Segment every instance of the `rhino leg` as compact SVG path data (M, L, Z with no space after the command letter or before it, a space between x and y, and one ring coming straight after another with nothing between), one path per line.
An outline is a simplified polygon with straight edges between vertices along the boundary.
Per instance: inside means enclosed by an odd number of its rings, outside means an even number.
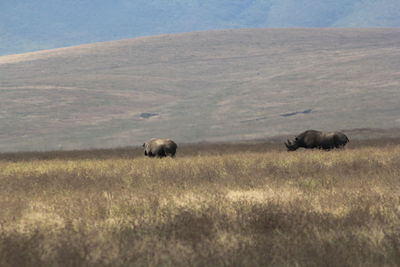
M160 149L158 152L158 157L163 158L161 157L166 157L167 156L164 150L165 149Z
M171 152L166 153L166 156L169 156L173 158L175 157L175 153Z
M162 147L157 147L153 149L152 152L153 157L156 157L161 158L166 156L164 150L164 148Z

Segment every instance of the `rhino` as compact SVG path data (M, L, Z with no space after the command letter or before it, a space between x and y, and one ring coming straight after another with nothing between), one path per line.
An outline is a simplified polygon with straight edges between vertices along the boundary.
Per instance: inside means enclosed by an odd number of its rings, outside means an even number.
M285 144L288 150L288 151L292 151L296 150L300 147L307 148L317 148L327 150L335 148L343 148L349 141L348 137L344 133L336 131L334 132L325 132L313 130L308 130L296 136L292 141L288 140Z
M158 158L170 156L174 157L176 153L177 148L177 144L173 141L169 139L164 139L154 138L146 142L142 145L144 149L144 155L150 157L160 157Z

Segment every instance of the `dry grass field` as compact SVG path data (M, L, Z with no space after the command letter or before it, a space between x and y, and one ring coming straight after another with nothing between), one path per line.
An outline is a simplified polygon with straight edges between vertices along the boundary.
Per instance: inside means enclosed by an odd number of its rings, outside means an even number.
M144 159L139 148L129 148L109 150L43 152L0 154L0 266L399 266L400 260L400 138L383 140L351 142L347 149L334 151L302 150L290 153L283 150L282 145L270 144L218 144L188 145L180 147L176 159Z

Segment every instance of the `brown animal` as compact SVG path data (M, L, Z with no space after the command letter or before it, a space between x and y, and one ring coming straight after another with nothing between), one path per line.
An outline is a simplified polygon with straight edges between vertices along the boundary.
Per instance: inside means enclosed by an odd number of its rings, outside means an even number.
M327 150L335 148L341 148L345 146L349 141L347 136L341 132L324 132L313 130L308 130L295 137L295 139L291 141L287 140L286 146L288 151L292 151L296 150L300 147L307 148L317 148Z
M169 139L162 139L154 138L143 144L144 151L144 155L150 157L158 157L160 158L169 156L174 157L176 153L177 148L177 144L173 141Z

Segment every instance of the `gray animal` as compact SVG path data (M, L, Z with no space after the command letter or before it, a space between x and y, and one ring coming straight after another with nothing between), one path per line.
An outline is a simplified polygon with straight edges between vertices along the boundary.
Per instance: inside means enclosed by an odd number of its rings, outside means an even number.
M292 151L296 150L300 147L307 148L317 148L327 150L335 148L341 148L345 146L349 141L347 136L341 132L324 132L313 130L308 130L296 136L294 140L292 141L287 140L286 146L288 151Z
M144 155L150 157L160 157L158 158L170 156L174 157L176 153L177 148L177 144L173 141L169 139L162 139L154 138L149 141L143 144L144 151Z

